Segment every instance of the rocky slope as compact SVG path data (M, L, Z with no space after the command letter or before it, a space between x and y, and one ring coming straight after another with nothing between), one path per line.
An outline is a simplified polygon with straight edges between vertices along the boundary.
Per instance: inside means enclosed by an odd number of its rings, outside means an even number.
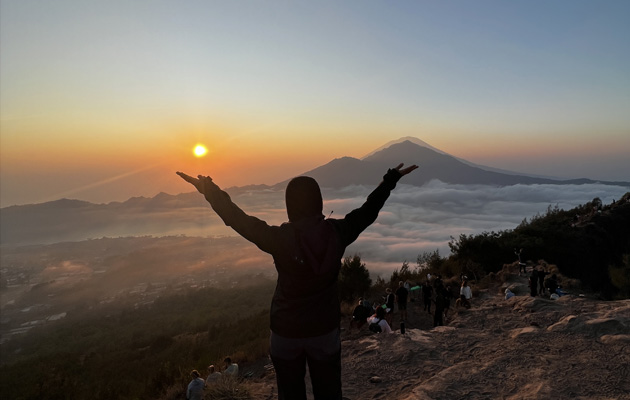
M419 303L411 303L407 332L403 335L398 331L392 334L371 334L366 328L359 332L342 332L343 397L354 400L363 399L411 400L434 399L630 399L630 300L606 302L585 296L569 295L554 301L541 297L531 297L527 294L526 277L520 277L514 272L501 276L485 290L477 289L472 309L451 309L447 326L432 328L431 317ZM255 399L276 399L273 371L263 377L248 381ZM507 286L518 295L505 301L503 293ZM392 325L398 326L397 315Z

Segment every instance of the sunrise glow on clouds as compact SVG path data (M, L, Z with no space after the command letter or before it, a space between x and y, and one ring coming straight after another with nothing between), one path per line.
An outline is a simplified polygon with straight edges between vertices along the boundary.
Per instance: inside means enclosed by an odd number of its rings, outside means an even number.
M629 181L630 127L630 52L628 48L630 4L623 2L556 2L549 4L525 2L318 2L234 2L176 1L87 3L74 1L39 2L27 1L0 3L0 109L2 206L51 200L60 195L100 202L188 190L173 173L177 170L213 175L226 186L260 183L272 184L342 156L361 157L390 140L413 135L446 152L477 163L534 174ZM191 151L198 142L208 146L208 155L198 158Z

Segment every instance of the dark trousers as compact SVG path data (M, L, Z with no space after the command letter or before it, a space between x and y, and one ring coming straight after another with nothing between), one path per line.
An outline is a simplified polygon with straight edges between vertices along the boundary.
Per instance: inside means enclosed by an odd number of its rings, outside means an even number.
M430 297L428 298L425 297L424 300L424 310L427 310L430 314L431 310L431 299Z
M434 315L434 327L439 326L443 326L443 309L439 309L436 307Z
M340 335L339 330L335 329L331 333L317 337L300 339L283 337L271 332L271 347L270 351L276 374L279 400L306 400L306 387L305 383L306 365L308 365L315 400L341 400L341 358Z

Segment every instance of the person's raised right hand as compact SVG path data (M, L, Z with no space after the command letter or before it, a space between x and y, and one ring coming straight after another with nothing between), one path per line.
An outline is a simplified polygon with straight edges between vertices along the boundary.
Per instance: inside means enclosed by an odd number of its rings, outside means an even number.
M397 167L393 168L396 170L402 175L400 176L404 176L410 173L414 170L418 168L418 166L414 164L406 168L401 168L405 165L402 163L400 163Z

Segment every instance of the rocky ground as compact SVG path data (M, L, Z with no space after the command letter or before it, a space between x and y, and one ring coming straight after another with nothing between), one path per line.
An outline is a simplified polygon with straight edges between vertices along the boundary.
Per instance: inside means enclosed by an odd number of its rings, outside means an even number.
M487 289L478 290L471 309L451 309L446 326L432 328L432 318L419 303L410 303L407 333L373 334L366 329L352 332L344 330L342 334L342 376L344 397L352 400L367 399L405 400L448 399L630 399L630 300L607 302L576 294L564 296L557 300L529 296L525 277L509 272L505 278L501 277ZM249 379L248 383L255 399L276 399L274 372L268 369L260 378ZM503 293L507 286L518 295L506 301ZM392 325L400 326L396 316Z

